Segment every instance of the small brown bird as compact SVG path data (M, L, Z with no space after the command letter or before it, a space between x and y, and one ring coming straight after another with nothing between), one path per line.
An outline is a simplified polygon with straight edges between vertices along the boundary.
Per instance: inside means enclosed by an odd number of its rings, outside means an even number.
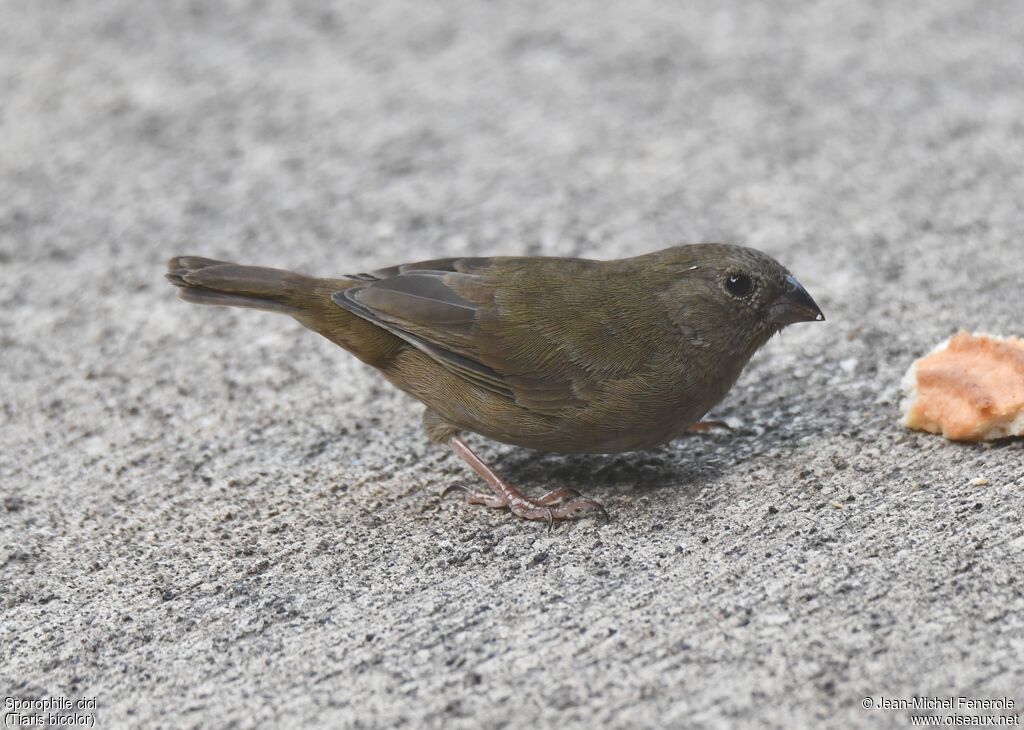
M287 314L380 371L387 380L426 405L423 422L430 439L448 445L490 485L492 493L463 488L470 503L506 508L521 518L554 521L581 510L605 511L600 504L562 487L532 500L501 478L466 445L459 432L470 431L501 442L552 452L614 453L654 448L683 434L725 395L755 351L789 323L825 319L817 305L795 278L773 258L754 249L722 244L692 244L613 261L544 257L449 258L408 264L340 278L316 278L282 270L239 265L193 256L171 258L167 277L187 302L256 308Z

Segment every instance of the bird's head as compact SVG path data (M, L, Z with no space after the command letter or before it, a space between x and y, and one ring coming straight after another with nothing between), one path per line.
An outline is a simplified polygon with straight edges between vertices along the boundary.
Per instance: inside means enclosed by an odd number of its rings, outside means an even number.
M671 317L686 335L714 350L748 356L784 327L797 322L824 320L824 315L809 294L787 269L770 256L755 249L725 244L693 244L672 248L658 253L662 270L667 273L668 286L660 293Z

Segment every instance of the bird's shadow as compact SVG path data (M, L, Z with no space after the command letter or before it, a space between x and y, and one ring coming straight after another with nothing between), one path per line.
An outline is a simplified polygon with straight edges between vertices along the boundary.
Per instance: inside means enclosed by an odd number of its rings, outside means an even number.
M493 462L495 470L515 485L536 489L551 489L561 486L570 487L588 496L643 495L665 488L696 492L705 483L721 475L728 465L718 452L722 444L712 443L735 435L720 436L686 436L681 440L654 450L616 454L556 454L523 449L514 449L496 457ZM698 438L704 442L700 447L694 445Z

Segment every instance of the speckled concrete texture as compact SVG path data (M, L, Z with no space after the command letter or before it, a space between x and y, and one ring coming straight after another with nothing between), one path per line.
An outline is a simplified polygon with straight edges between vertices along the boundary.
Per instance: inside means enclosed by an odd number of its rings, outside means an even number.
M494 2L374 2L6 0L0 39L0 696L97 698L96 727L779 727L910 727L910 711L862 707L863 698L961 695L1024 704L1024 449L1021 441L960 445L898 427L899 379L911 361L958 328L1024 335L1024 7L1018 2ZM688 437L652 453L564 458L472 440L503 474L536 492L566 483L604 502L615 520L583 519L554 529L437 496L446 485L475 482L465 466L421 435L419 406L344 352L280 315L184 305L162 278L165 258L182 252L332 275L450 254L540 254L618 257L697 240L725 240L763 248L789 266L821 305L829 321L792 327L762 350L714 415L736 425L735 432Z

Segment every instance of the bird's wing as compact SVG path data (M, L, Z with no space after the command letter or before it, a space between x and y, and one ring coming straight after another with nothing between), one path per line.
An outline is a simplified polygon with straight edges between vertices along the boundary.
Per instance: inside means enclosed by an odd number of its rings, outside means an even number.
M512 258L482 259L438 259L350 277L365 283L336 292L332 297L336 304L404 339L471 384L539 412L553 412L585 401L594 387L604 381L633 375L645 356L630 344L628 332L619 332L606 308L596 306L594 286L587 284L597 262L575 259Z

